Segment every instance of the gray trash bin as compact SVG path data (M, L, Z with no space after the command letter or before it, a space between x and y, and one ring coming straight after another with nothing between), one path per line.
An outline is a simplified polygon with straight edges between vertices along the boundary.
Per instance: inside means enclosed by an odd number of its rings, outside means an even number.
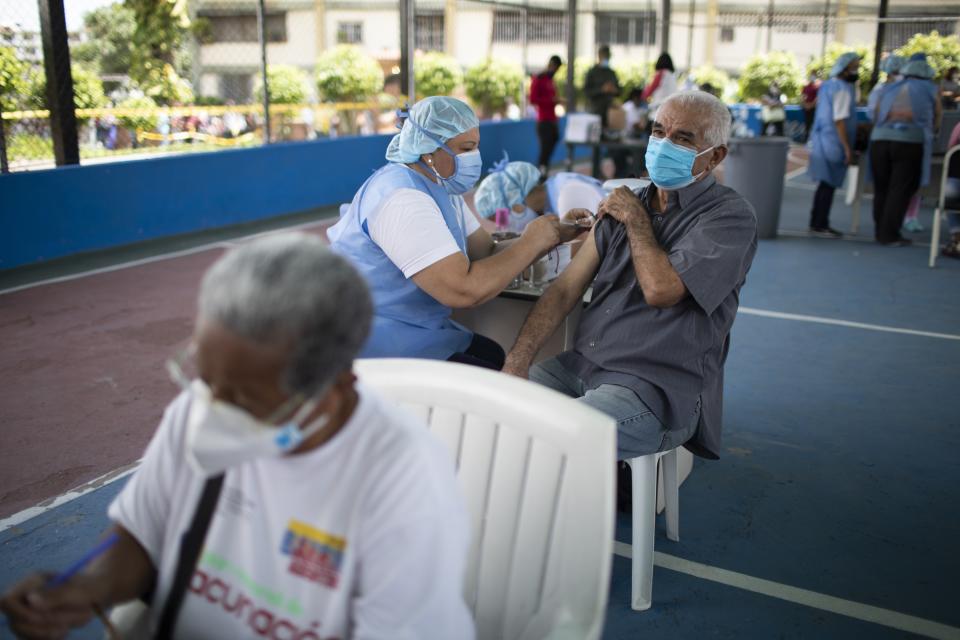
M758 234L760 238L775 238L778 227L789 146L789 139L785 137L758 137L756 138L731 138L728 144L729 152L723 163L723 183L738 192L752 204L756 213L758 224Z

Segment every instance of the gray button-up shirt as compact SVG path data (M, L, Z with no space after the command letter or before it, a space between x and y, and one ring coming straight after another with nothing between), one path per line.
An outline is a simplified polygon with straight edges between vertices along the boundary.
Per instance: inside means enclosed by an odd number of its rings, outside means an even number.
M606 383L632 388L670 431L681 437L696 432L686 446L699 455L716 459L720 452L723 369L729 346L729 335L739 303L739 294L757 247L757 222L751 205L732 189L718 185L712 175L670 194L666 213L655 214L651 203L656 191L652 185L639 194L650 214L655 235L690 294L671 308L648 306L636 278L626 228L608 216L596 224L595 237L601 263L593 287L592 302L583 310L573 350L560 355L561 362L593 388Z

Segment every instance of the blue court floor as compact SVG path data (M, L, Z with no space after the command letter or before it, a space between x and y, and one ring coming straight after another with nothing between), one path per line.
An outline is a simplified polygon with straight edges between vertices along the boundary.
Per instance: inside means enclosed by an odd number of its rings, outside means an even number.
M813 189L801 178L788 182L777 240L762 240L742 295L725 376L724 455L719 461L699 461L680 491L680 542L668 542L659 518L652 610L631 612L629 545L617 545L604 638L614 639L789 638L960 638L960 587L960 393L960 260L941 259L934 271L926 267L928 233L914 235L920 246L887 249L871 243L870 200L864 202L860 236L839 240L813 239L804 235ZM80 555L106 523L105 508L125 481L119 480L0 533L0 589L33 568L59 569ZM832 223L841 230L849 228L850 210L837 198ZM630 516L618 516L617 541L630 543ZM100 632L93 626L75 637L97 638ZM925 208L920 220L929 230L932 212Z

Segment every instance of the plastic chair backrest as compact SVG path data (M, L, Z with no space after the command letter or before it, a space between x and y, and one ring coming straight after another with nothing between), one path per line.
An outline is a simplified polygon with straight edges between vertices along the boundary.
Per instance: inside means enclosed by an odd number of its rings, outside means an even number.
M600 638L605 616L613 539L616 444L616 428L613 419L572 399L525 380L481 368L440 361L404 359L367 359L354 362L360 381L424 420L445 444L456 461L458 477L470 513L472 536L465 588L466 603L472 608L479 639Z

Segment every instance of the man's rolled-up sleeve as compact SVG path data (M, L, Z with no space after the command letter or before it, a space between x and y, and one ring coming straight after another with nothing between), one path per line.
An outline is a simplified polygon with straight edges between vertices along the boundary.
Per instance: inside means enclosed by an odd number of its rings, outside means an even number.
M742 282L750 266L756 247L756 220L748 205L743 202L743 209L734 213L724 206L718 211L702 215L698 223L679 241L671 248L668 258L692 297L708 315Z

